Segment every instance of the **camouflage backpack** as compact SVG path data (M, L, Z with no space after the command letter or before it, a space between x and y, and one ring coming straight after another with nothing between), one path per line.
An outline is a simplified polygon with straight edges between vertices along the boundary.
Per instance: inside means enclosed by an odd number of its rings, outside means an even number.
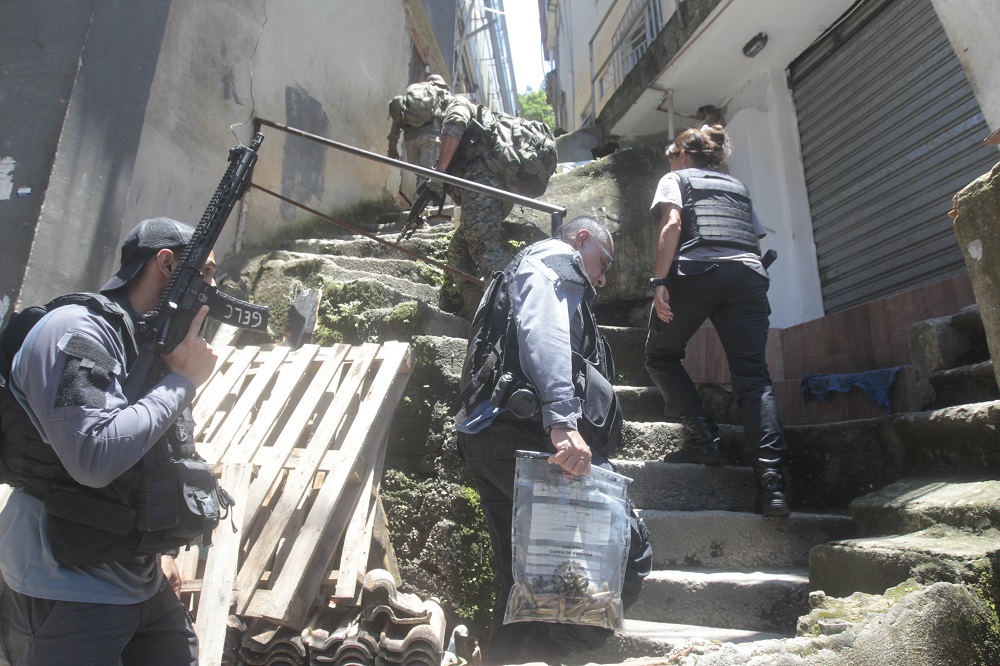
M430 82L418 82L408 86L404 93L393 97L389 106L390 115L393 120L405 126L418 127L425 125L443 114L445 91Z
M536 198L544 194L549 180L556 168L557 159L554 135L548 125L542 122L495 112L479 104L475 121L482 133L479 143L487 165L494 174L501 178L509 191L529 197Z

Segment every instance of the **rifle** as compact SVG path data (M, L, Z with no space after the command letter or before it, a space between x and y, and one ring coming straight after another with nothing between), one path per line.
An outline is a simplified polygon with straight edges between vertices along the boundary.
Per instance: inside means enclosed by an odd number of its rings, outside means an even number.
M397 243L409 238L416 230L424 225L427 220L423 213L428 204L433 203L439 206L439 215L444 203L444 198L450 186L445 185L440 200L429 186L429 181L425 181L417 188L416 196L406 221L397 239Z
M258 131L249 146L238 146L230 149L228 166L190 241L181 253L178 264L160 295L155 308L140 319L137 326L140 350L136 362L127 377L122 391L133 405L141 396L149 375L161 355L171 352L183 340L195 315L204 303L209 306L209 315L224 323L256 331L266 331L268 308L243 301L222 293L203 280L201 272L233 208L247 187L258 156L257 151L264 137Z

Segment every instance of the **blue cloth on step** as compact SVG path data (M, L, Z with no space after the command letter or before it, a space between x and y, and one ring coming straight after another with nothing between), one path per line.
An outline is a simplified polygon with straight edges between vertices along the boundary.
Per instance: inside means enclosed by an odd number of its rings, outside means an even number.
M800 383L800 392L806 402L813 400L826 403L831 400L833 392L847 393L854 387L860 387L871 400L881 407L886 414L893 413L891 397L891 386L900 367L893 367L877 370L846 374L813 374L803 376Z

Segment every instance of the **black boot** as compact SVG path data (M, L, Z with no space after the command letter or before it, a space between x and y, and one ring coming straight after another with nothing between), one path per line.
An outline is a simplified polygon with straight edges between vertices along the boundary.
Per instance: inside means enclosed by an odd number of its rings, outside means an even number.
M691 463L707 465L719 465L725 463L727 459L718 434L718 429L715 423L706 417L682 417L682 421L685 426L687 437L684 447L677 451L669 453L664 457L664 462L677 463Z
M783 475L779 469L773 468L769 469L754 469L757 481L758 491L756 504L759 511L765 516L789 516L790 510L785 492Z

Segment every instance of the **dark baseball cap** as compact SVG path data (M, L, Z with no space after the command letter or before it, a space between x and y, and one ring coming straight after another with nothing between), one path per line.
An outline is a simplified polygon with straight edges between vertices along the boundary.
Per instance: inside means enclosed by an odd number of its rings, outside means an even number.
M149 259L155 255L160 249L181 247L189 243L195 230L187 224L165 217L158 217L142 221L128 233L122 245L120 268L100 290L106 292L121 288L137 275Z

